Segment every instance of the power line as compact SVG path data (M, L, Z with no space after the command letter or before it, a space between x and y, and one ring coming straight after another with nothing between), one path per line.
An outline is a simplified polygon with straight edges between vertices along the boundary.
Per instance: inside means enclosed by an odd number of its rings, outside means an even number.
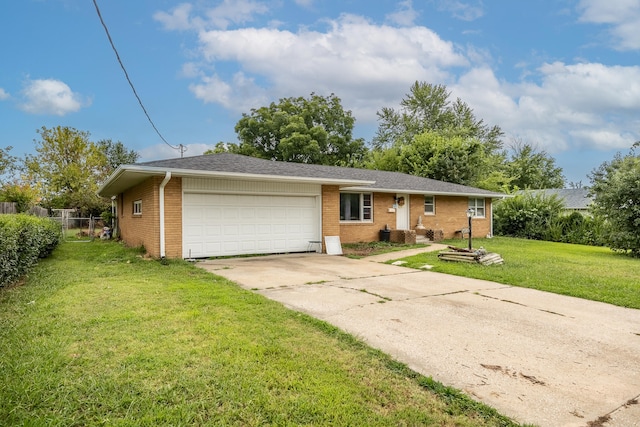
M176 147L169 143L162 135L151 118L146 109L134 86L122 61L111 37L108 29L104 21L97 3L97 0L92 0L98 16L108 38L110 44L123 71L127 81L129 84L139 104L148 120L155 131L164 143L173 149L180 150L182 157L187 148L182 144Z

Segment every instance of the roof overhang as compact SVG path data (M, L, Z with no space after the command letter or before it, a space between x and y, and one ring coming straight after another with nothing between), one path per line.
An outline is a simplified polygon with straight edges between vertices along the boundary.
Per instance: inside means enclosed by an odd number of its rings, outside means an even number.
M172 176L177 177L211 178L259 181L287 182L321 184L330 185L337 185L341 187L364 187L375 184L375 181L337 179L325 178L316 178L300 176L291 176L239 173L233 172L209 171L186 169L163 168L134 165L120 165L116 170L98 190L98 194L103 197L111 197L119 194L141 183L147 179L154 176L165 176L166 172L171 172Z
M375 188L364 186L355 186L351 187L344 187L340 189L344 191L365 192L391 193L424 195L445 196L456 196L471 197L486 198L499 199L513 197L507 194L498 194L494 192L489 192L485 193L481 192L467 192L461 191L453 192L449 192L426 190L410 190L404 189L382 188Z

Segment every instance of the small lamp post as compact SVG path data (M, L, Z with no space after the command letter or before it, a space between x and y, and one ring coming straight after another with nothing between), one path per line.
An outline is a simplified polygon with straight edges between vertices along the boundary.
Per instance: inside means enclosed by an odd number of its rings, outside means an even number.
M473 208L469 208L466 212L468 219L469 238L468 243L468 249L471 253L472 249L472 216L473 218L475 212Z

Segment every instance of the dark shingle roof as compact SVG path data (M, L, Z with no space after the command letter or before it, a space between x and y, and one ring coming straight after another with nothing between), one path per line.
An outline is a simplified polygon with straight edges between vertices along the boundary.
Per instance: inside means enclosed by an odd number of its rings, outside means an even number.
M592 200L588 195L588 189L584 188L579 188L575 189L553 189L533 190L534 193L543 193L548 196L553 195L557 195L563 202L566 209L573 209L578 210L587 209L592 202Z
M320 165L273 161L229 153L215 154L138 163L136 166L159 168L171 170L181 170L231 173L273 176L295 178L295 177L333 180L337 179L355 181L374 181L373 185L365 182L356 188L365 188L373 190L390 190L400 192L473 195L488 197L503 197L503 194L466 186L394 172Z

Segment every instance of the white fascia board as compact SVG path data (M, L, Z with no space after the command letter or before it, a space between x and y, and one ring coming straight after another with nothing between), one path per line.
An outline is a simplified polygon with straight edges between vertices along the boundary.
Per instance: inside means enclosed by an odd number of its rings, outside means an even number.
M475 197L480 197L496 199L500 199L514 196L506 194L502 195L498 195L494 193L478 193L456 192L428 191L421 191L402 189L395 189L375 188L367 187L353 186L351 187L341 187L341 190L346 191L367 192L390 193L401 193L408 194L429 195Z
M300 176L289 176L241 173L234 172L210 171L154 167L131 165L122 165L116 170L98 190L98 194L100 194L111 186L119 179L127 179L127 176L149 176L164 175L167 171L171 172L173 176L180 177L190 177L213 178L248 180L289 182L337 185L340 186L352 186L356 185L361 186L372 185L376 181L353 180L326 178L320 178Z
M276 175L254 174L230 172L212 171L193 170L185 169L170 169L175 176L186 176L195 177L218 178L237 179L246 180L251 180L288 181L293 181L299 183L333 184L336 185L372 185L376 181L353 180L326 178L320 178L301 176L290 176Z

